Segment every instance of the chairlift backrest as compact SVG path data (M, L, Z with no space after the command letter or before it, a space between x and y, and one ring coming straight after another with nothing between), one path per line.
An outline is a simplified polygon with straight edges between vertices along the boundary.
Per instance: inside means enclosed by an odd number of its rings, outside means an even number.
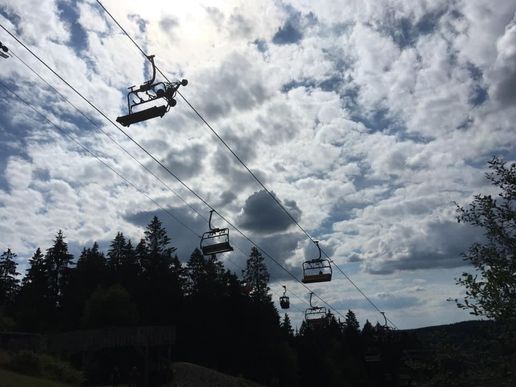
M163 117L164 114L168 112L170 108L176 105L176 101L174 98L180 85L185 87L189 82L185 79L175 82L155 82L156 68L154 61L154 55L147 56L152 65L152 75L151 79L146 81L137 88L131 85L130 90L127 94L128 114L124 116L117 117L117 122L124 126L129 126L132 124L158 117ZM133 110L139 108L143 110Z
M304 262L302 266L303 270L303 277L302 282L305 283L324 282L331 281L332 275L332 267L330 261L326 259L321 259L321 249L318 241L314 241L318 249L319 254L317 258Z
M233 251L233 247L230 245L229 238L229 228L212 228L211 221L214 210L210 210L209 226L210 230L204 233L201 238L200 245L201 250L203 254L207 256L226 252Z

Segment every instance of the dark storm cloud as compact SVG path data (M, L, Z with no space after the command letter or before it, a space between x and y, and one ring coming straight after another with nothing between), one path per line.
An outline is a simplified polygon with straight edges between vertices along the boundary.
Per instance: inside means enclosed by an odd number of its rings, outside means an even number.
M291 21L287 21L283 26L279 28L275 35L273 36L272 43L279 45L290 44L299 42L303 36L301 32L293 25Z
M269 195L266 191L262 190L250 195L244 204L243 213L239 219L239 225L248 230L260 233L270 233L284 231L290 227L293 223L291 219L287 215ZM295 201L284 200L282 204L297 221L302 213Z
M126 215L125 219L134 224L145 229L152 220L154 216L157 216L164 226L171 241L171 245L177 248L176 253L182 262L186 262L195 248L199 248L199 238L165 211L166 210L158 209L154 211L144 211ZM196 215L192 215L191 210L186 207L171 207L167 210L198 234L201 234L207 230L208 226L205 220ZM132 241L134 247L140 241ZM144 237L143 231L141 237Z
M283 233L258 239L257 243L271 256L298 279L302 279L302 270L301 265L291 266L285 262L288 259L293 255L298 243L306 238L302 233ZM276 263L269 258L266 257L266 262L270 276L271 282L286 280L292 280L292 276L289 274Z
M199 173L202 168L202 163L205 151L205 147L199 144L195 144L178 150L174 149L169 152L164 161L164 164L168 166L181 178L190 177Z
M225 153L217 152L213 157L212 161L212 165L215 170L215 174L218 176L223 176L223 178L226 183L231 189L238 190L240 186L245 186L251 182L252 178L249 173L239 166L235 160L232 160L232 157Z
M391 274L396 271L407 271L436 268L452 268L465 266L466 262L463 259L462 255L469 247L472 243L482 241L481 231L473 226L449 222L433 222L428 225L424 239L413 240L406 248L409 252L408 257L398 260L385 260L366 267L367 271L373 274Z
M242 55L236 54L231 54L225 60L218 69L211 69L206 72L203 77L204 81L202 84L205 89L200 91L199 95L204 99L200 104L204 107L203 111L207 116L208 119L215 119L228 114L233 109L240 111L248 110L264 102L269 94L262 83L261 74L258 69L247 58Z

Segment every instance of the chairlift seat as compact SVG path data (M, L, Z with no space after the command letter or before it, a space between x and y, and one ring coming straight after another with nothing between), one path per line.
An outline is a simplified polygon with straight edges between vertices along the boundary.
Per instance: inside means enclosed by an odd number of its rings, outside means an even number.
M331 265L329 261L324 259L314 259L316 260L307 261L303 263L303 277L302 282L305 283L326 282L331 281L332 277L332 270Z
M168 106L164 105L162 106L154 106L150 108L136 112L123 116L117 117L116 121L122 125L127 127L132 124L158 117L162 117L167 111Z
M307 309L305 312L305 320L308 325L313 328L316 328L322 326L325 320L326 314L326 309L323 307L314 307Z
M200 245L203 255L207 256L220 253L229 252L234 250L229 241L229 229L225 228L223 229L213 229L209 231L204 233L201 239Z

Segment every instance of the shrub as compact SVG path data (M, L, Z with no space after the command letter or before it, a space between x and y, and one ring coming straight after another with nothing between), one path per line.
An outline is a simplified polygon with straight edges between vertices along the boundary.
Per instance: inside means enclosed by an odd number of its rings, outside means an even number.
M20 351L13 354L7 364L7 368L20 373L35 376L41 377L71 384L80 384L82 381L82 373L72 367L69 363L54 357L47 354L37 354L31 351Z

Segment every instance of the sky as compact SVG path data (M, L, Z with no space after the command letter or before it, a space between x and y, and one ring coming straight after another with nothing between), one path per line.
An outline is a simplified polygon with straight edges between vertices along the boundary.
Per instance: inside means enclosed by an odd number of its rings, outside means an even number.
M485 177L488 162L495 154L510 162L516 160L516 0L462 0L235 1L106 1L102 3L171 80L188 79L180 91L302 226L399 329L450 323L474 318L446 299L461 297L465 291L454 283L461 272L473 270L460 256L473 242L482 240L482 231L456 222L456 204L467 205L477 193L495 193ZM30 104L34 111L0 86L0 250L13 249L22 272L37 247L48 248L61 228L75 257L96 240L105 251L119 230L136 243L155 214L163 221L181 260L185 263L208 225L209 208L169 175L0 28L0 41L77 107L78 111L16 58L0 59L0 81ZM319 256L316 247L284 213L180 97L165 116L130 126L126 131L208 203L300 280L302 262ZM150 64L95 1L0 0L0 22L111 119L127 114L126 89L150 78ZM351 308L362 322L383 319L339 271L334 270L333 281L308 286L343 315ZM285 284L291 299L290 316L298 326L307 307L308 291L267 257L273 297L276 302ZM230 228L230 239L236 250L220 257L228 269L240 274L252 245ZM212 220L216 227L230 227L216 214ZM36 112L53 121L59 131Z

